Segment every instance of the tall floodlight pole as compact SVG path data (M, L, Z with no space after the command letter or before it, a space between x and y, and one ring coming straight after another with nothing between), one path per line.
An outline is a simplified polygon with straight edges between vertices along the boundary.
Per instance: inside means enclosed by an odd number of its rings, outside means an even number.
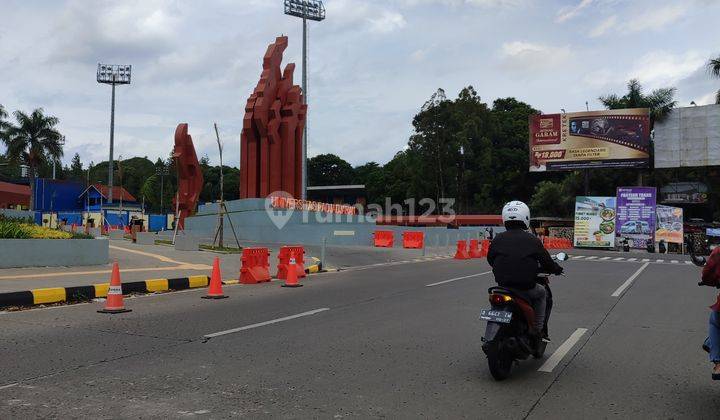
M307 20L320 21L325 20L325 9L322 0L284 0L284 6L285 14L301 18L303 23L302 71L302 87L304 103L308 104L307 75ZM306 118L303 132L302 149L302 185L301 189L302 199L305 200L307 196L307 140L308 120L306 114Z
M97 83L109 84L112 86L111 103L110 143L109 156L108 181L108 194L107 201L112 204L113 198L113 176L114 162L113 158L114 138L114 125L115 103L115 85L130 84L131 80L131 65L108 65L99 63L97 71Z
M164 199L164 177L168 175L169 175L169 168L163 164L163 166L159 167L156 168L156 173L160 178L161 182L160 197L160 214L164 214L163 197Z

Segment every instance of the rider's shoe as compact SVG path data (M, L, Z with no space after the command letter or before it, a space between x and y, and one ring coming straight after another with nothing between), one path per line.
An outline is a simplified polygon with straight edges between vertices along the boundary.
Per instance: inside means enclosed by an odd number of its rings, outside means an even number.
M712 371L712 379L715 380L720 380L720 362L716 362L714 367Z
M710 353L710 348L705 344L703 344L702 347L703 350L709 353Z

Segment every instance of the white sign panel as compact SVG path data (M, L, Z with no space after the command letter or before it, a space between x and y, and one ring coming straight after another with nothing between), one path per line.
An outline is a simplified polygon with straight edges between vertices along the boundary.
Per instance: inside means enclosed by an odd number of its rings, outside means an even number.
M678 108L672 111L664 121L655 123L654 128L655 160L655 168L664 168L710 166L720 165L720 105L707 105Z

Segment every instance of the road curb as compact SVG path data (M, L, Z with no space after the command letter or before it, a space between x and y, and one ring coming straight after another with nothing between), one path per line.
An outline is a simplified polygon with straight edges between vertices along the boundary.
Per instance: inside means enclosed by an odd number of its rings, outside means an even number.
M102 283L93 285L65 287L32 289L24 291L0 293L0 310L10 307L27 307L45 304L82 302L98 298L103 298L107 296L109 283ZM133 293L149 293L207 287L209 283L209 277L205 275L169 279L163 278L151 279L140 281L122 283L123 296Z

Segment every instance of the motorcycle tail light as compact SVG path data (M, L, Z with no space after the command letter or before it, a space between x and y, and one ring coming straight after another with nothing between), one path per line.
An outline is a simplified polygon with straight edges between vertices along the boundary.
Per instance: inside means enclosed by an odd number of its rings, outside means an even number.
M490 304L498 306L508 302L512 301L512 297L506 295L498 294L492 294L489 296Z

